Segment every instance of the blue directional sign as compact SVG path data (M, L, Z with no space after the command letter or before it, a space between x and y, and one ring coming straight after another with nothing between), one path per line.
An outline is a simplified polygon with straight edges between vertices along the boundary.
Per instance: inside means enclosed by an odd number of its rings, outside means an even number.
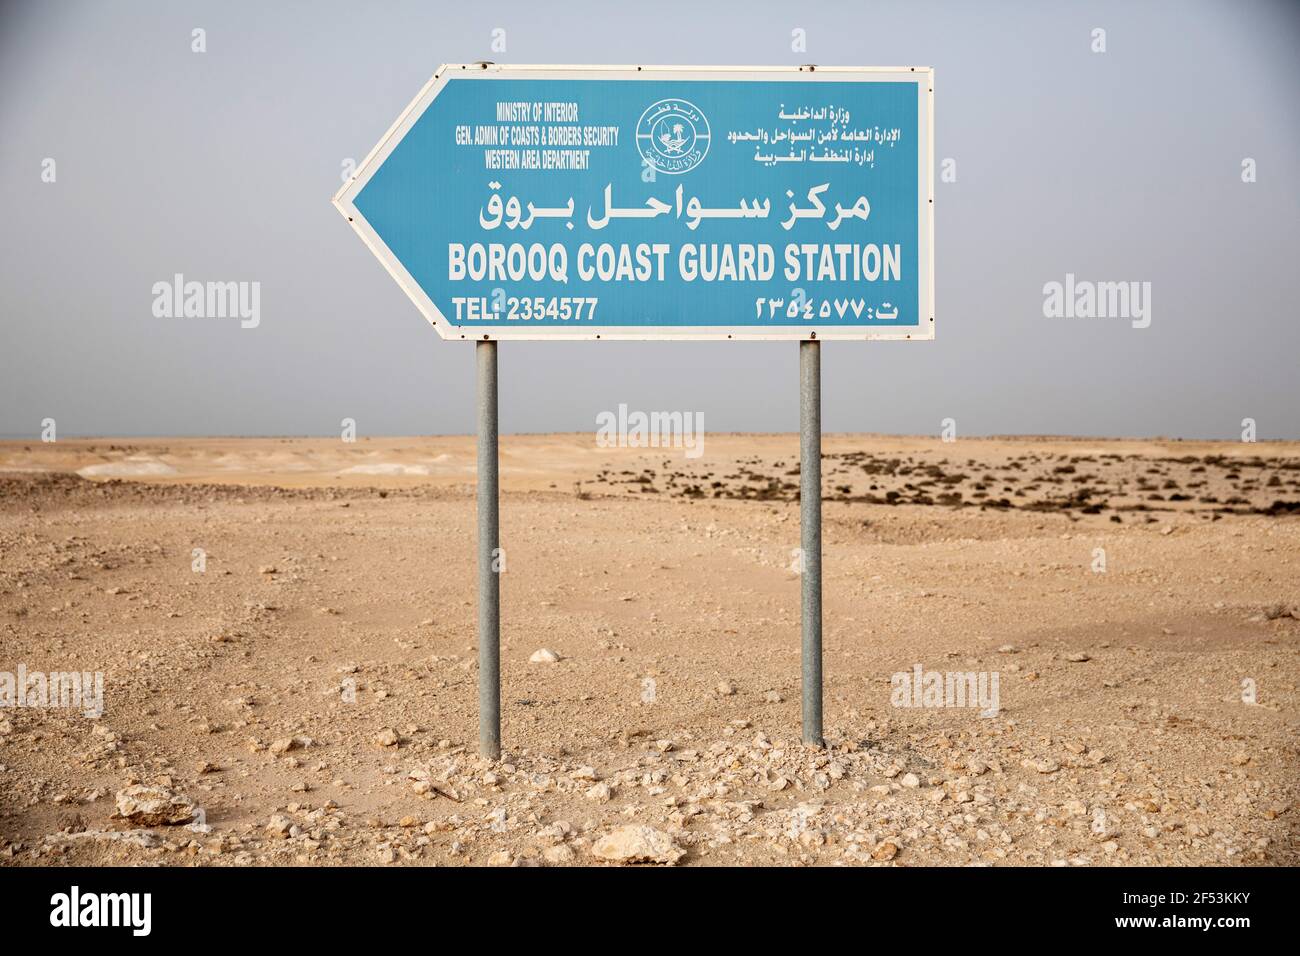
M927 68L708 68L501 66L442 66L333 201L442 336L455 339L933 339L933 72Z

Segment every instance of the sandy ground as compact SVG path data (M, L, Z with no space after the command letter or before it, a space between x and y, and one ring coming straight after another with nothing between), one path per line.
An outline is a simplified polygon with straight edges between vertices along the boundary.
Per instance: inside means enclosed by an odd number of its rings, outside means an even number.
M708 436L700 458L676 449L598 449L590 435L504 437L502 447L503 759L491 765L477 757L473 438L311 441L298 439L108 440L0 444L0 680L4 673L103 672L104 714L91 718L68 706L0 708L0 863L21 864L584 864L643 859L690 864L1296 864L1300 695L1300 444L964 439L960 441L829 435L824 443L826 750L799 744L798 442L794 436ZM967 706L896 706L897 675L916 669L998 676L998 713ZM530 661L543 648L560 660Z

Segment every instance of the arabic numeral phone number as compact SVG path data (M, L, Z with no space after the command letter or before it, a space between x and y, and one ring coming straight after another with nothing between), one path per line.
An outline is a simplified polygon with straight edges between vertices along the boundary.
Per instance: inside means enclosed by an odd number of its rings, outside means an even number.
M512 296L505 299L506 312L505 317L507 321L530 320L579 321L583 319L594 320L598 299L594 297L552 297L548 299L544 297L516 297Z

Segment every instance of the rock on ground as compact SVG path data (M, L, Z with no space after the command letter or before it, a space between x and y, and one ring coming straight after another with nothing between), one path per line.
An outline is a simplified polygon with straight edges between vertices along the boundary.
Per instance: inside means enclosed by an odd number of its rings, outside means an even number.
M616 829L596 842L591 852L599 859L622 863L640 863L644 862L674 864L685 854L667 833L646 825L631 825Z
M195 806L184 797L162 787L133 785L120 790L116 795L116 817L127 820L134 826L151 827L186 824L194 820Z

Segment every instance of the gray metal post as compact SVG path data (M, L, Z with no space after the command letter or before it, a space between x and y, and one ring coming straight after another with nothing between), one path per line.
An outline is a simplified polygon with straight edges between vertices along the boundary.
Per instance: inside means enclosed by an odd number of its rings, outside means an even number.
M802 739L805 744L824 746L822 723L823 697L822 670L821 485L820 342L815 340L800 341L800 432L802 591L801 602L802 654Z
M499 576L493 566L499 542L497 342L484 340L476 343L478 424L477 439L477 500L478 542L479 743L481 755L493 760L500 759L500 683Z

